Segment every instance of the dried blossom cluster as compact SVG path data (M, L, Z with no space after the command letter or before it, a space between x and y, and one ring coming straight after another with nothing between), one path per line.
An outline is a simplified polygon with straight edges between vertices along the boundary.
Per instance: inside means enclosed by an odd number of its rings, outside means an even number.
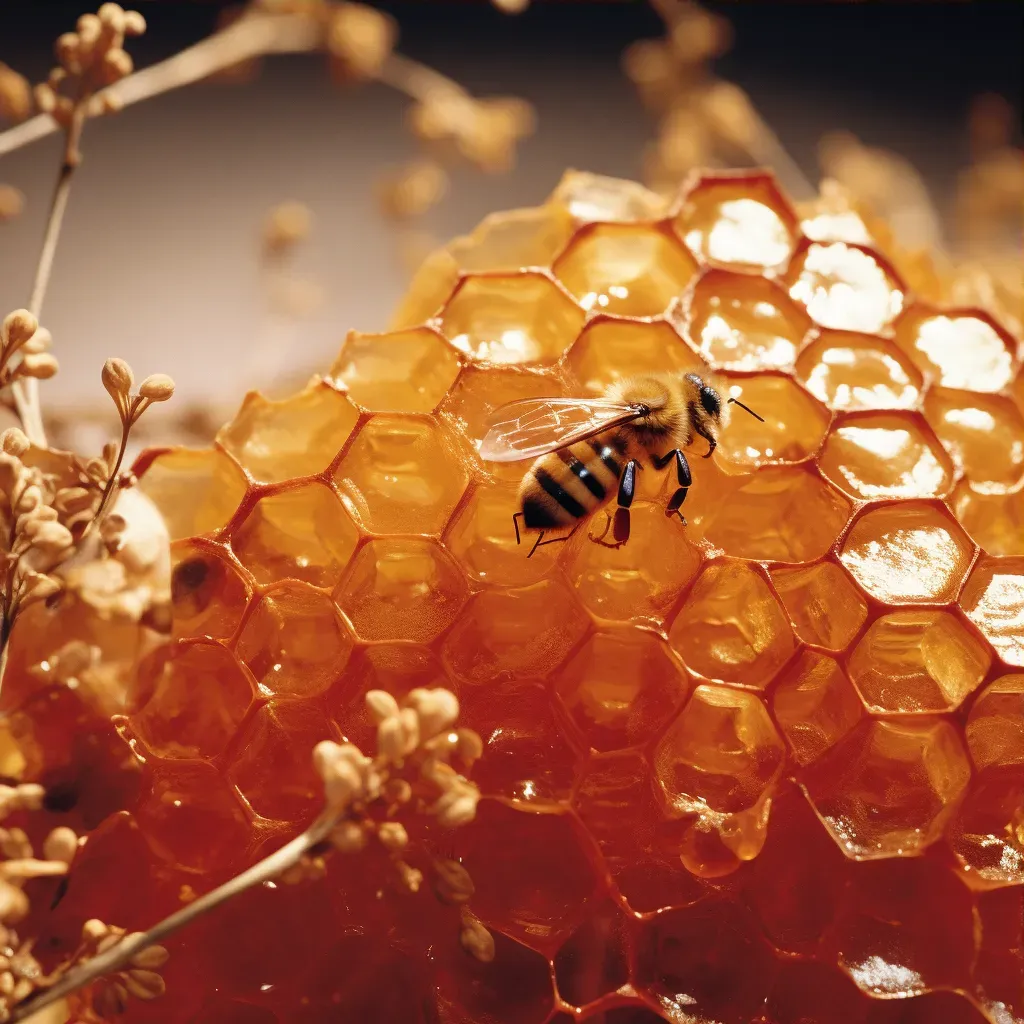
M314 765L324 784L325 812L331 824L324 838L281 876L284 881L293 882L325 872L324 856L332 850L353 854L374 842L387 853L403 888L415 894L424 883L424 872L408 863L411 841L400 815L419 815L432 818L443 827L455 828L473 820L480 796L477 786L453 767L453 762L467 771L482 753L482 741L473 730L454 727L460 710L456 696L445 688L412 690L400 703L386 691L372 690L366 694L367 710L377 725L377 756L370 758L354 745L323 741L313 750ZM430 858L428 868L434 893L441 902L461 907L461 942L466 951L485 963L494 957L494 940L467 906L475 888L467 871L454 860Z

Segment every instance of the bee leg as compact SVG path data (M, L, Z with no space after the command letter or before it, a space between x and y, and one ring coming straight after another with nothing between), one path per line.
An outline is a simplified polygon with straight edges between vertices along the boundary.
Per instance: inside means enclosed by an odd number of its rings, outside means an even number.
M702 457L706 459L711 458L717 446L717 441L701 424L697 423L693 425L697 433L708 441L709 445L709 451Z
M612 525L612 516L607 512L605 512L606 517L606 521L604 529L600 535L595 537L594 535L590 534L589 539L596 543L603 543L603 538L606 537Z
M524 516L524 512L520 511L513 514L512 519L514 526L516 537L517 545L521 544L521 539L518 521L519 517Z
M634 496L637 470L642 468L637 460L631 459L626 465L619 483L617 501L620 509L627 509L631 506Z
M619 507L616 511L613 522L613 535L616 542L614 546L617 547L621 546L628 541L630 534L630 513L628 508L624 507Z
M578 521L571 531L565 535L553 538L549 540L543 540L546 531L541 531L527 558L531 557L539 547L562 542L568 541L575 533L579 528L580 524Z
M678 448L670 451L663 456L651 456L652 463L656 469L663 469L674 457L676 464L676 470L678 483L681 488L688 488L692 483L692 477L688 462L684 453Z
M670 516L674 514L679 516L678 517L685 526L688 522L679 510L687 495L688 491L688 487L679 487L675 492L669 501L666 507L666 515Z

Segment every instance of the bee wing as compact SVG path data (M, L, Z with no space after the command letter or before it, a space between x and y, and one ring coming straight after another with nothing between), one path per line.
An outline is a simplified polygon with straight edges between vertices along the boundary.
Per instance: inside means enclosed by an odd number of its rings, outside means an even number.
M531 459L594 435L643 415L643 409L638 406L599 399L565 398L535 398L511 402L495 410L490 419L490 428L480 446L480 457L487 461L508 462Z

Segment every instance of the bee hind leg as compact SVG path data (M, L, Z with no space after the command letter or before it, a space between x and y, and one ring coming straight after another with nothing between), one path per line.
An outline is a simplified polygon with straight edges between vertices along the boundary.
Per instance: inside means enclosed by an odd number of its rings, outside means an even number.
M541 531L536 540L527 557L531 558L539 547L567 541L573 536L580 526L578 521L571 531L563 536L556 537L549 540L543 540L546 531Z
M666 516L676 515L684 525L687 525L687 521L680 511L680 507L685 500L688 492L688 487L679 487L670 499L666 507Z
M512 519L515 531L517 545L521 544L521 538L518 520L525 514L521 511L519 511L513 514Z

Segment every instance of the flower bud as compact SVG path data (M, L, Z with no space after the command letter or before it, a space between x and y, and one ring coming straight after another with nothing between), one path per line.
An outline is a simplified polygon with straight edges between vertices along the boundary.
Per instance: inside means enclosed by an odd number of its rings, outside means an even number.
M48 860L61 862L68 864L72 861L78 848L78 838L73 830L65 826L61 826L54 829L45 840L43 846L44 855Z
M59 362L51 353L30 353L25 355L18 368L20 375L43 380L52 378L59 370Z
M39 325L36 317L26 309L17 309L6 316L3 322L2 330L6 345L13 350L19 348L33 336L38 329Z
M109 50L103 55L102 64L103 78L107 84L112 84L129 75L133 69L133 61L129 54L123 49L117 48Z
M162 402L172 398L175 386L173 381L167 374L151 374L143 380L139 389L140 396L152 402Z
M389 718L396 717L399 713L399 708L394 696L382 690L369 690L365 697L367 709L372 719L377 724Z
M19 457L27 451L30 446L30 442L27 436L17 427L11 427L4 431L0 436L0 446L4 452L15 457Z
M124 12L124 34L127 36L138 36L145 33L147 25L144 16L139 12L135 10L128 10Z
M494 959L495 951L495 945L493 937L484 925L474 917L466 914L460 934L460 942L465 951L482 963L489 963Z
M109 2L101 5L97 12L97 16L108 31L118 34L123 34L125 29L125 12L120 4Z
M134 377L130 367L124 360L117 358L110 358L104 364L101 376L104 387L118 405L128 396L134 383Z

